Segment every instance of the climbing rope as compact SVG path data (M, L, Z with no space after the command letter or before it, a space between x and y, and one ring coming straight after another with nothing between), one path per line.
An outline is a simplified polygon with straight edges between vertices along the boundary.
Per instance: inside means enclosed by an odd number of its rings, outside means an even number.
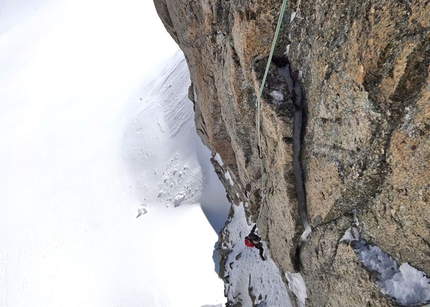
M261 99L264 88L272 59L276 45L280 30L286 7L287 1L289 0L283 0L275 32L266 66L265 71L259 93L257 97L257 132L258 148L258 152L260 160L261 182L261 189L262 195L261 204L259 212L256 223L259 221L261 213L263 208L263 204L265 199L265 183L263 162L263 158L261 142Z

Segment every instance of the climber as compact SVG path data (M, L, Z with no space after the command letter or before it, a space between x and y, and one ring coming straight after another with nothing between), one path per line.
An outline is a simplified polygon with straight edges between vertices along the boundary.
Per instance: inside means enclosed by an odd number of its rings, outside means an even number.
M257 235L255 233L256 225L254 225L249 235L245 237L245 238L244 242L247 247L254 247L258 249L259 251L260 258L264 261L266 260L264 256L263 255L264 252L263 247L261 242L261 238Z

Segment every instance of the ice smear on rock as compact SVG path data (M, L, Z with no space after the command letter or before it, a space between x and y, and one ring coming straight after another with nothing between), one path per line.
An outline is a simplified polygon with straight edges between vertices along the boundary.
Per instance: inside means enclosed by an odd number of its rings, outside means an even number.
M430 279L426 277L424 273L411 266L407 263L403 263L399 269L397 263L392 257L385 253L377 246L368 245L366 241L362 240L355 244L354 249L359 259L367 269L379 273L376 284L381 288L383 293L396 299L396 303L406 306L417 304L421 304L430 301Z
M228 282L225 286L225 293L230 303L236 304L241 303L242 306L256 306L287 307L291 306L290 300L284 283L278 268L274 262L270 257L266 243L262 241L265 252L266 262L260 259L258 250L254 248L249 248L244 245L244 239L253 228L247 224L243 204L238 206L233 206L234 213L232 217L228 222L222 233L224 240L220 248L230 252L225 263L225 273L224 277Z

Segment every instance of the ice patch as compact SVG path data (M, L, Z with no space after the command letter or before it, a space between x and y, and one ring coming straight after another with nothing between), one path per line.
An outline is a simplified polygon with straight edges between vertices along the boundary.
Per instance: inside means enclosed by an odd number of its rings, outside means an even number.
M430 300L430 279L426 277L424 273L411 266L407 263L403 263L400 267L399 271L390 279L385 281L383 288L383 292L388 295L395 297L397 302L402 305L408 305L426 302Z

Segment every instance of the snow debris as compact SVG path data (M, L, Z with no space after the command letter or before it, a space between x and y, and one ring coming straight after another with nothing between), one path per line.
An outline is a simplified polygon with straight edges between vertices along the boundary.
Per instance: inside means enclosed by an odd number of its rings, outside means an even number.
M228 183L232 186L234 186L234 182L231 177L230 173L227 171L224 173L224 178L230 182Z
M157 196L157 200L167 203L167 206L173 205L177 207L183 204L192 204L198 202L202 194L203 178L202 179L201 169L199 166L193 167L191 170L186 164L182 167L180 167L180 161L185 158L177 152L169 160L163 172L163 176L158 185L159 189ZM179 172L178 169L182 169Z
M226 249L230 252L224 264L225 268L225 273L224 277L228 282L225 286L225 294L230 302L234 304L240 303L243 306L260 306L283 307L290 307L291 305L287 291L278 268L270 256L267 245L264 241L262 242L265 252L266 262L260 259L258 250L254 248L249 248L244 245L244 238L250 233L252 226L247 225L243 202L238 206L233 206L234 213L224 229L222 235L224 238L221 248Z
M288 282L289 288L294 294L296 297L297 306L300 307L305 307L305 301L307 297L306 286L305 282L301 274L299 273L294 273L286 272L285 275Z
M382 293L395 298L397 303L404 306L408 306L416 304L421 304L430 301L430 279L422 272L411 266L407 263L403 263L399 269L397 262L390 256L382 251L379 247L370 245L366 241L362 240L355 245L355 251L359 259L367 269L378 273L377 284L381 289Z

